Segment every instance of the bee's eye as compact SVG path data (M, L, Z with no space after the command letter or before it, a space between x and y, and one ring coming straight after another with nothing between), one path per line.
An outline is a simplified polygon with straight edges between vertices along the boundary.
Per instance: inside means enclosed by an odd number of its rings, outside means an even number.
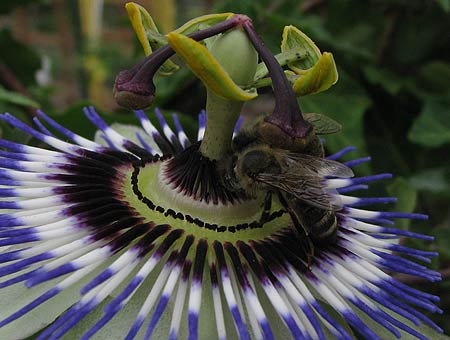
M271 154L260 150L253 150L246 153L243 157L241 165L241 169L243 173L252 178L261 173L268 173L277 174L281 172L281 167L279 163L275 157Z

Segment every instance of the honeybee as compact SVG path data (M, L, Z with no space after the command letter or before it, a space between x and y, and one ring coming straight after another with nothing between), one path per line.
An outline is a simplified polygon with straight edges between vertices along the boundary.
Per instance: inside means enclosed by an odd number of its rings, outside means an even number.
M338 162L325 159L322 144L316 134L300 149L291 150L286 148L286 138L280 143L276 140L272 142L264 141L259 131L261 124L256 123L252 128L243 131L237 135L233 142L233 152L223 167L224 171L223 176L224 185L233 191L240 191L253 198L260 196L264 197L263 210L259 223L262 225L267 222L271 212L273 196L290 216L293 226L297 231L304 245L308 266L314 253L314 247L335 242L337 233L337 221L335 212L343 207L336 192L326 188L324 181L327 177L348 178L353 176L352 169Z

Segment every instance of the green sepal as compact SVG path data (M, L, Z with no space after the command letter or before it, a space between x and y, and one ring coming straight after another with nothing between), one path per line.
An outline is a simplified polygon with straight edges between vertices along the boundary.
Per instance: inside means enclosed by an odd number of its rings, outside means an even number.
M313 125L314 131L315 133L320 135L329 134L333 134L342 131L342 125L338 123L334 120L323 114L317 113L303 113L303 118L307 121Z
M264 78L256 80L254 83L244 88L248 89L252 87L257 88L267 87L272 85L272 79L269 77L264 77ZM299 78L300 77L293 72L289 70L284 70L284 72L290 83L294 84Z
M286 65L299 60L306 57L308 54L300 49L294 49L285 51L274 56L278 63L282 66ZM268 70L264 62L258 64L256 72L254 79L254 82L256 82L261 79L262 79L268 75Z
M288 67L298 75L297 77L289 77L290 82L293 83L294 92L299 96L303 96L311 94L315 94L326 90L336 83L338 75L334 59L331 53L325 52L322 54L319 49L309 37L294 26L291 25L284 28L282 36L281 49L282 53L286 53L290 51L299 51L302 57L287 63Z
M325 91L337 82L338 76L336 65L332 53L324 52L316 64L304 74L300 76L294 83L293 86L294 91L297 96L302 96L319 93Z
M155 50L167 44L167 40L165 36L159 32L152 18L145 8L135 3L131 2L125 5L130 21L139 41L143 48L146 56L150 55ZM171 75L179 69L179 66L168 59L161 67L158 72L161 75Z
M231 18L235 14L230 12L228 13L221 13L205 15L195 18L189 21L177 29L173 31L173 32L185 35L192 33L201 29L207 28L214 25Z
M256 91L245 91L238 86L209 51L200 43L179 33L172 32L167 35L168 44L176 51L178 56L182 59L198 78L202 80L206 87L221 97L230 100L245 101L253 99L257 96Z
M290 25L291 26L285 26L282 36L281 48L281 52L286 52L292 50L300 50L306 56L298 60L294 61L288 63L289 68L293 70L296 74L304 74L318 62L322 54L319 49L311 39L304 33L294 26Z

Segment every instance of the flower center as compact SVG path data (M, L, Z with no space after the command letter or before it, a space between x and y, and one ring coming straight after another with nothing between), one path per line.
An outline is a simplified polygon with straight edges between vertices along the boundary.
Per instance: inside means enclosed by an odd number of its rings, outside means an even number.
M214 240L234 242L238 240L260 240L270 236L281 230L289 227L289 219L278 202L274 200L269 216L264 223L260 223L264 202L263 197L249 198L242 194L232 192L220 185L219 176L214 162L202 156L198 150L198 145L194 145L175 157L162 157L156 156L147 160L134 162L133 166L122 170L128 178L129 182L124 181L122 189L131 206L143 217L158 224L167 224L173 218L171 225L199 237Z

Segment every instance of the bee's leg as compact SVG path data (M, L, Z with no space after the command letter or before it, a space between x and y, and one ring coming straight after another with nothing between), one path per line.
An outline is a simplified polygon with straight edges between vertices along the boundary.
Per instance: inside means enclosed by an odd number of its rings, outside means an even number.
M294 225L294 226L301 236L307 237L309 236L309 232L300 222L294 210L288 203L281 193L279 193L278 196L279 200L283 207L288 213L289 214Z
M306 260L308 268L310 269L312 262L314 258L314 250L315 248L313 243L311 237L309 237L309 232L305 226L301 223L297 215L294 210L289 204L280 192L278 195L280 202L284 208L289 214L291 218L292 222L294 226L298 232L300 237L299 238L303 246L302 248L306 256Z
M263 211L261 215L259 223L262 225L265 223L269 221L270 216L270 212L272 204L272 193L270 190L266 193L264 201Z
M311 239L311 238L308 237L307 240L308 245L307 247L308 251L306 253L307 257L307 261L308 269L311 269L311 266L313 262L314 256L315 247Z

